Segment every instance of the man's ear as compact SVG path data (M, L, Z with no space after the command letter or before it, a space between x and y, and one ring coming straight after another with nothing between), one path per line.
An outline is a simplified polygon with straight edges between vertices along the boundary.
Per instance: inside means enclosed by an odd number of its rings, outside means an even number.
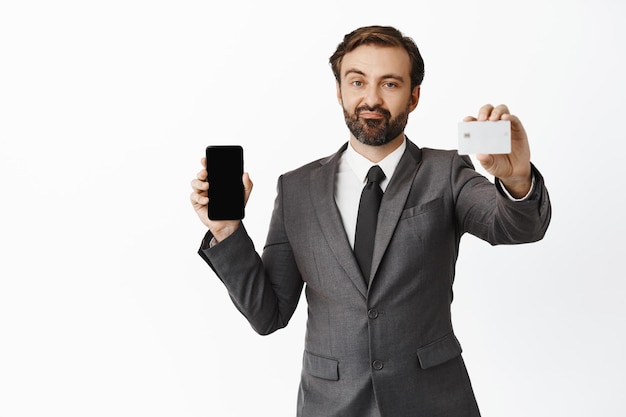
M340 84L337 80L336 83L336 94L338 102L341 106L343 106L343 102L342 97Z
M412 112L417 106L419 101L420 95L420 86L419 85L414 87L412 93L411 92L410 107L410 112Z

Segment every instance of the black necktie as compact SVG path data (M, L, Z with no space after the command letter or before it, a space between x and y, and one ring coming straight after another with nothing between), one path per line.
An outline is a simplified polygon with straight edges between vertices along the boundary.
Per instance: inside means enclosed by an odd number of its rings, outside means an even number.
M383 193L379 183L385 178L385 175L379 166L375 165L368 171L367 178L367 183L362 191L357 220L354 248L354 252L362 272L367 282L369 281L376 230L379 207Z

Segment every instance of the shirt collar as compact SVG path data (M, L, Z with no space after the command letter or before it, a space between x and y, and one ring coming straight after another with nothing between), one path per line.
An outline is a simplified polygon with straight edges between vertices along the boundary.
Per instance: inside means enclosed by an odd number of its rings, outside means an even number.
M396 168L406 148L406 137L400 146L382 160L376 164L358 153L354 149L349 142L345 154L347 162L351 169L360 181L365 184L368 171L372 166L377 165L382 169L386 177L381 183L381 187L384 191Z

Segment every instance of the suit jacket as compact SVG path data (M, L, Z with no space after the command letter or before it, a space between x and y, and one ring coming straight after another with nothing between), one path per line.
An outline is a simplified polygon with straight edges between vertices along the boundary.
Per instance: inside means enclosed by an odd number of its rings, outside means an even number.
M235 305L259 334L267 334L286 326L296 307L305 283L308 315L297 415L303 417L329 417L480 416L461 353L462 349L453 332L450 310L455 269L461 235L468 232L492 244L515 244L536 241L543 237L549 223L551 210L547 192L540 173L533 167L536 182L533 195L524 202L512 202L493 184L475 171L469 158L459 156L456 151L421 149L407 140L407 148L383 196L378 221L371 277L363 277L348 241L334 198L335 175L339 159L347 144L332 156L311 163L279 177L274 209L262 257L258 256L243 224L233 235L209 249L210 231L205 237L199 252L226 286Z

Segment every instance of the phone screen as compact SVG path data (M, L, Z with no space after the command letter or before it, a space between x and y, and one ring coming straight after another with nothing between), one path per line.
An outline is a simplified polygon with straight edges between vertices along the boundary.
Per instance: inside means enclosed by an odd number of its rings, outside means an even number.
M242 179L243 171L243 150L241 146L235 145L225 146L209 146L206 148L207 170L207 180L209 184L208 196L209 200L208 207L208 217L212 220L234 220L243 219L244 215L244 191Z

